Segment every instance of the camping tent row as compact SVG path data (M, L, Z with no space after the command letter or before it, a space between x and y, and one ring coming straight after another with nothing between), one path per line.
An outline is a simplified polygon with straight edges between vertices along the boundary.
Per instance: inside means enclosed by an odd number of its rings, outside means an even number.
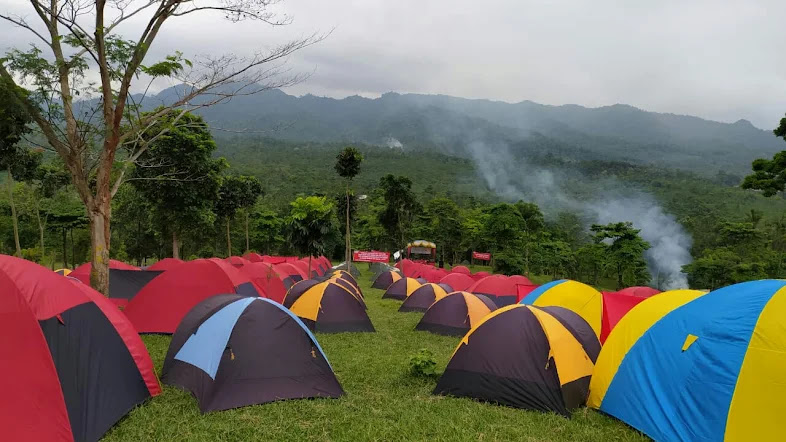
M291 310L310 330L325 333L356 332L374 332L375 330L366 311L367 307L362 293L355 279L349 272L342 270L335 270L330 273L318 278L298 282L289 289L283 302L284 306Z
M733 285L707 293L693 290L677 290L658 294L642 288L603 294L593 293L571 281L557 281L518 304L490 311L460 341L433 393L462 396L521 408L555 412L569 417L572 409L586 404L621 420L656 440L778 440L783 430L782 417L786 410L782 374L786 368L786 333L782 319L786 311L786 280L762 280ZM598 320L594 327L588 320L617 296L638 296L638 302L623 315L609 333L603 346L598 339ZM596 305L578 313L568 308L548 304L563 304L575 308L583 302ZM452 294L435 303L426 314L448 299L461 295Z
M465 275L474 282L490 275L488 272L478 272L474 274L465 266L453 266L449 271L442 268L438 268L431 264L416 262L409 259L404 259L396 263L396 268L405 276L415 278L422 278L431 283L437 283L448 275L455 274Z
M0 440L97 441L130 410L161 391L149 354L132 322L108 299L77 279L67 277L25 260L0 254L0 310L3 314L4 335L15 338L0 340L0 348L5 356L0 383L9 398L0 402ZM314 335L300 319L281 304L258 296L219 295L208 297L190 309L179 324L165 361L162 379L165 383L179 386L193 393L203 412L293 398L340 397L343 391ZM216 266L215 261L201 260L198 265Z
M448 292L457 291L465 291L486 296L493 300L498 307L515 303L520 300L518 293L518 286L532 286L531 281L525 277L520 275L509 276L501 275L490 275L476 281L466 274L460 273L452 273L435 282ZM388 271L380 274L371 287L386 289L384 298L391 298L403 300L425 282L414 277L405 276L397 271Z
M264 297L279 303L283 302L287 289L297 281L308 279L309 258L293 260L286 258L278 259L279 265L261 260L254 261L241 257L231 257L227 259L199 259L187 262L170 259L164 260L144 270L114 260L110 261L110 301L121 307L139 333L173 333L180 321L192 307L211 296L221 294L235 294ZM312 276L324 275L328 271L330 262L325 257L311 258ZM90 264L86 264L74 270L69 276L89 285ZM268 261L274 261L276 257L269 257Z

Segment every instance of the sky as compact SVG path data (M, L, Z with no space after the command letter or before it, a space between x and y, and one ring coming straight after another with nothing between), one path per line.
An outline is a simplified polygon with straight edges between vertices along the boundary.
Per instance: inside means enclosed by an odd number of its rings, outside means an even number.
M339 98L355 94L374 98L387 91L438 94L516 102L528 100L546 104L577 104L593 107L622 103L653 111L694 115L727 123L746 118L759 128L773 129L786 111L786 24L786 3L782 0L634 0L484 0L284 0L274 9L291 17L293 24L276 28L257 22L232 23L215 14L194 15L169 21L151 50L151 59L180 50L188 57L204 54L250 54L314 32L331 33L325 40L293 55L287 65L295 72L312 73L307 81L286 91L298 95L309 93ZM3 23L0 27L0 52L32 42L27 33ZM23 0L0 0L0 10L26 15L34 20L32 8ZM136 20L119 29L129 39L137 35L141 20Z

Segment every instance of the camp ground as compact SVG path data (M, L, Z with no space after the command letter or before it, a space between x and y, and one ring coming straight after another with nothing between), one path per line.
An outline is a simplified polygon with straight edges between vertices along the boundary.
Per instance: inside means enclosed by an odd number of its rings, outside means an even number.
M122 272L155 272L122 306L98 293L80 280L15 257L0 256L0 297L6 334L3 385L10 397L0 402L3 440L111 441L240 439L245 440L478 440L517 440L543 436L541 440L751 440L775 440L783 429L780 374L786 366L778 355L786 352L781 316L786 302L786 282L777 280L750 281L712 291L680 290L661 292L644 286L608 293L571 280L541 281L495 274L483 275L465 291L450 291L446 284L424 283L390 270L361 272L358 277L323 263L313 277L294 282L280 302L276 299L287 273L261 261L213 259L163 262L159 270L115 268ZM518 302L497 304L512 282L519 286ZM279 284L257 285L244 269ZM433 372L421 373L414 366L433 364ZM125 273L110 273L128 285ZM460 269L447 275L474 276ZM390 281L389 287L376 289L380 281ZM424 271L416 262L408 272Z

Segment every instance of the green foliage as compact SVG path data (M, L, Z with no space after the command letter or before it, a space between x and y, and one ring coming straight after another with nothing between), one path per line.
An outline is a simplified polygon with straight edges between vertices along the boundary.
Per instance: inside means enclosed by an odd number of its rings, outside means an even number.
M363 160L362 154L354 147L348 146L343 149L336 157L336 163L334 167L339 176L351 180L360 172L360 165Z
M262 194L262 186L258 179L254 177L229 175L222 179L218 197L215 207L216 214L220 217L226 219L232 219L237 210L251 208Z
M297 252L306 256L316 256L325 254L329 237L334 231L333 226L331 222L333 207L325 197L310 196L297 198L290 205L290 212L287 222L290 242Z
M761 159L755 160L752 164L753 173L745 178L741 187L749 189L761 190L764 196L773 196L783 191L786 184L786 151L782 151L774 155L773 160Z
M433 377L437 376L436 367L437 364L433 352L425 348L421 348L416 354L410 356L409 361L410 374L414 376L423 377Z
M412 182L408 177L389 174L381 178L379 185L385 204L384 208L378 215L379 222L386 230L394 248L403 248L406 243L406 236L410 229L416 213L420 211L420 206L412 190Z
M131 175L131 182L144 197L153 203L156 223L165 227L167 231L180 234L202 230L212 226L215 216L212 210L214 202L218 199L222 171L228 166L225 160L212 158L216 146L208 129L202 118L188 113L182 116L176 110L164 115L150 131L150 136L155 138L139 159L139 164Z
M631 222L619 222L606 225L592 225L590 229L594 234L594 243L605 245L605 263L615 270L617 278L617 289L632 286L646 284L651 280L643 254L651 246L639 236L639 230L634 229Z
M24 97L27 93L4 78L0 78L0 127L0 170L11 169L11 172L17 180L25 180L31 177L40 160L40 155L36 155L28 149L20 147L19 143L24 135L30 133L31 118L20 102L20 96Z
M443 258L447 256L447 261L451 264L456 262L461 251L460 248L463 234L462 229L462 220L459 208L457 204L451 200L446 198L437 198L430 201L426 206L424 215L425 233L418 236L429 238L432 241L436 243L438 252Z

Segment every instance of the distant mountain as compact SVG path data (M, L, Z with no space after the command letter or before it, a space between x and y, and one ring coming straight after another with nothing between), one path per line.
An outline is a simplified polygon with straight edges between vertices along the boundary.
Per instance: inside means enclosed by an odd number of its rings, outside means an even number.
M515 103L432 95L386 93L376 100L355 96L337 99L308 95L296 97L279 90L271 90L260 94L234 98L229 102L199 111L219 135L226 129L293 141L324 142L359 142L383 146L394 146L398 140L407 148L435 149L450 154L466 154L468 145L474 142L489 146L510 145L518 155L556 154L567 158L611 160L695 170L701 173L713 174L721 171L741 174L748 171L752 160L786 149L786 145L769 131L758 129L745 119L732 124L705 120L698 117L650 112L623 104L594 108L575 105L550 106L527 101ZM161 92L155 99L166 102L176 95L177 87Z

